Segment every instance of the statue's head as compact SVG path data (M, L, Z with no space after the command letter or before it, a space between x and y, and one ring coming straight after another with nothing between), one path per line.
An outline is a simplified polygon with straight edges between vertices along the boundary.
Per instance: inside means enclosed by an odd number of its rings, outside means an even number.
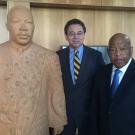
M7 18L7 29L9 32L9 41L15 44L23 46L28 45L30 43L31 43L33 35L34 29L34 24L32 15L29 9L25 7L21 6L15 6L11 8L8 13Z

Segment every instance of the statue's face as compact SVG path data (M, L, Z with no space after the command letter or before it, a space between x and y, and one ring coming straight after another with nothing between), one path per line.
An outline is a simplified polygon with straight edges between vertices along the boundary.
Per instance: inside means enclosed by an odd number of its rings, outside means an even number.
M18 45L24 46L29 44L31 41L33 36L34 26L33 19L31 14L29 10L26 10L26 8L16 8L12 10L11 10L8 16L7 21L7 28L9 32L9 35L10 41Z

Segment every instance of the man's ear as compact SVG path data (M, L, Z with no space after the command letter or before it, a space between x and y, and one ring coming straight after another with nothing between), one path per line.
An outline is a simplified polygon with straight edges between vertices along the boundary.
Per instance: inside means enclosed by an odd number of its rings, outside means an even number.
M109 48L108 46L107 48L107 52L109 57L110 57Z
M65 33L65 38L67 41L67 35Z
M6 24L5 24L8 31L9 31L9 26L7 22Z
M133 46L131 46L131 57L133 54Z

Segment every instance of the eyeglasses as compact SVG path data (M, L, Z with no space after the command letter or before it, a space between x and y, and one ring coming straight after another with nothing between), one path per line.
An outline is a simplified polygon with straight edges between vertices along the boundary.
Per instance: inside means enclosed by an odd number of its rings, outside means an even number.
M74 36L80 37L84 35L84 32L80 31L76 33L72 31L67 34L69 37L76 37Z

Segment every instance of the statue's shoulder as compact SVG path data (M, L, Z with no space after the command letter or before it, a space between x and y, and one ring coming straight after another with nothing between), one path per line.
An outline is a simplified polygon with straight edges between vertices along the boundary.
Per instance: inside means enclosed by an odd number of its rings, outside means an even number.
M42 46L37 44L33 44L33 46L38 52L42 52L43 53L47 56L57 55L56 54L56 52Z
M7 52L8 51L9 51L8 43L6 42L1 44L0 45L0 53L2 54ZM1 53L2 52L4 53Z
M0 49L4 49L7 48L8 43L6 42L0 44Z
M5 63L9 60L10 60L11 57L9 48L7 42L0 44L0 63Z

